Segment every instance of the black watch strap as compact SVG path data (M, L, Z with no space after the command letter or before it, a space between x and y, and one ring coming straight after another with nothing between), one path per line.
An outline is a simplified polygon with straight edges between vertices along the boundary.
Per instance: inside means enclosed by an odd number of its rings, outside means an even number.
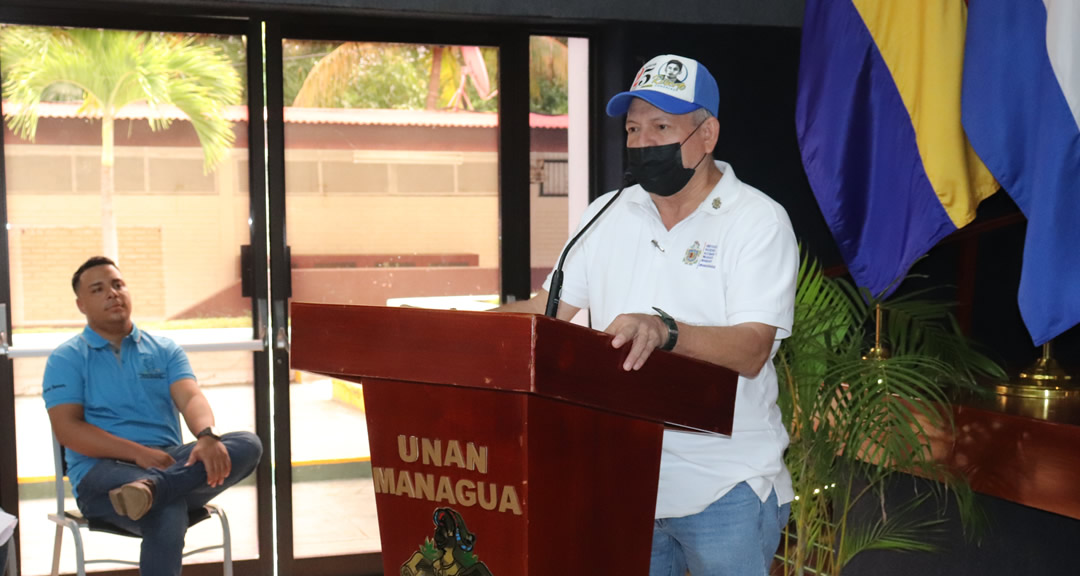
M676 345L678 338L678 327L675 319L658 307L653 307L668 329L668 340L659 348L662 350L669 351L673 350Z
M208 436L220 441L221 437L213 427L208 426L202 430L196 435L196 439L200 439L204 437Z

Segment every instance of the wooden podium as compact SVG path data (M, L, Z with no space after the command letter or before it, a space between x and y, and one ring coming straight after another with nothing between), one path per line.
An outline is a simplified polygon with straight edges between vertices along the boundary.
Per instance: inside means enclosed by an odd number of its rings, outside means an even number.
M657 350L639 372L621 370L627 347L613 349L606 334L543 316L293 303L292 308L292 367L363 384L385 574L410 576L647 575L664 425L728 435L731 430L737 375L722 367Z

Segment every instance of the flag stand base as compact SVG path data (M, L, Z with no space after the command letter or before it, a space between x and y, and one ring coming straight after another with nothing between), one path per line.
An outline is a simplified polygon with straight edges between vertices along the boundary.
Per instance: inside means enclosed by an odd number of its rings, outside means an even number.
M995 387L995 391L1000 394L1025 397L1042 398L1060 398L1080 396L1080 381L1074 380L1070 374L1059 365L1052 355L1052 342L1047 342L1042 347L1042 356L1030 366L1021 372L1017 383L1000 384Z

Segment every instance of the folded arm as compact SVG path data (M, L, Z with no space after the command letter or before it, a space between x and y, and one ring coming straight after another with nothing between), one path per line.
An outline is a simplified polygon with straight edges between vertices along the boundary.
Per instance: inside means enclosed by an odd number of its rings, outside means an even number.
M54 406L48 410L53 431L59 443L65 447L88 457L131 461L143 468L167 468L174 463L173 458L161 450L141 445L137 443L114 435L84 420L84 405L67 403Z

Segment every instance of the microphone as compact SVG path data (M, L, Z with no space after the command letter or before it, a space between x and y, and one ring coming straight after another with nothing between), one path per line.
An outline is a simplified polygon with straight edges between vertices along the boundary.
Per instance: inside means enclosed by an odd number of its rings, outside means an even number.
M564 275L562 270L564 262L570 250L576 242L620 196L624 189L634 183L633 178L629 171L623 174L623 181L621 186L614 196L600 210L567 244L562 252L555 270L552 274L550 289L545 312L545 316L556 319L557 311L559 306Z

